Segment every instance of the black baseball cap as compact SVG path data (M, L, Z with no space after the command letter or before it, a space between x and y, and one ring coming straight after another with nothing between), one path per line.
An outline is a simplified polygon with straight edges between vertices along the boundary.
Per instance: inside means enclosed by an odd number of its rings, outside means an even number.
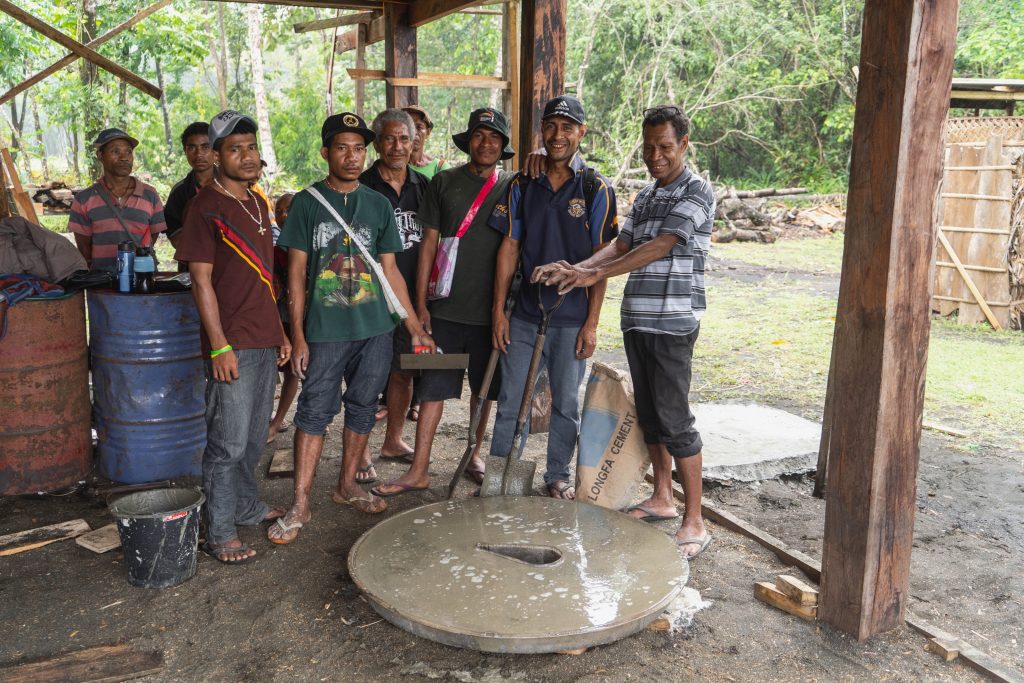
M453 143L464 153L469 154L468 142L474 131L482 126L492 129L501 135L505 144L501 157L502 160L512 158L516 152L510 147L510 138L509 125L505 116L498 110L491 108L481 108L475 110L470 114L466 131L452 136Z
M94 148L98 150L108 143L115 140L122 139L127 141L133 149L139 144L139 141L122 130L118 128L110 128L100 131L93 144Z
M585 112L581 103L576 97L568 95L563 95L550 99L545 105L542 120L557 116L568 118L580 124L585 124Z
M216 149L217 143L230 135L234 133L235 128L242 122L246 122L251 125L254 129L258 129L257 123L250 117L233 110L225 110L214 117L210 122L208 136L211 149Z
M322 146L328 147L336 134L340 133L353 132L362 136L366 144L374 142L376 135L367 125L364 119L356 114L349 112L343 112L328 117L324 122L321 132Z

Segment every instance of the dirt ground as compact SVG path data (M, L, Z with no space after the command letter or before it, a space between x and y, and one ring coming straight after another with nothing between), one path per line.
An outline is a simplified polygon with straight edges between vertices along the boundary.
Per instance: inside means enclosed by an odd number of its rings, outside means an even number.
M119 550L99 556L68 541L0 559L0 666L106 643L127 642L143 650L163 650L165 667L148 681L364 681L431 680L491 683L502 681L793 681L981 681L977 672L958 662L946 663L924 649L925 639L905 626L861 644L822 625L787 615L753 600L752 584L787 571L771 553L745 538L709 522L715 541L708 552L692 563L689 584L709 603L688 628L676 634L648 631L580 655L492 655L451 648L418 638L383 621L360 596L346 573L346 554L355 540L378 520L332 504L329 494L340 467L340 428L330 435L314 490L314 519L291 546L271 546L260 528L243 529L242 537L259 551L259 559L243 567L226 567L202 555L196 577L174 589L148 590L129 586ZM923 436L909 605L917 614L1014 667L1024 668L1022 617L1024 545L1022 454L994 446L968 456L954 448L952 438L928 432ZM810 555L820 558L825 503L810 496L812 480L804 478L707 488L708 499ZM95 528L111 522L104 502L77 494L64 497L0 497L0 535L82 516ZM449 405L434 445L431 491L394 498L389 514L439 500L465 444L466 404ZM291 499L291 479L270 479L262 483L268 502L285 505ZM532 438L526 456L540 459L545 438ZM402 467L385 461L377 466L382 477L397 476ZM291 431L280 435L265 455L290 445ZM601 359L625 367L621 354L604 352ZM370 443L379 446L383 424L377 427ZM718 276L729 276L728 264L718 263ZM470 495L468 479L456 495ZM809 406L776 406L796 412Z

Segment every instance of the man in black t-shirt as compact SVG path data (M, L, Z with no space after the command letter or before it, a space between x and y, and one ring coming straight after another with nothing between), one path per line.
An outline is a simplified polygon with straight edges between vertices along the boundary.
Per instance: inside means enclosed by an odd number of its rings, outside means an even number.
M400 109L385 109L370 124L376 136L373 145L379 157L371 167L362 173L359 179L362 184L386 197L393 207L400 237L403 243L403 251L395 256L396 263L405 280L411 299L415 302L415 279L422 229L417 219L417 211L429 181L426 177L408 166L416 129L410 114ZM381 458L410 459L414 449L402 440L406 413L410 408L413 392L413 375L408 371L401 370L399 363L400 354L413 352L410 338L404 327L399 326L394 333L391 371L386 392L388 413L386 434L381 450ZM368 451L357 474L357 482L368 483L377 479Z

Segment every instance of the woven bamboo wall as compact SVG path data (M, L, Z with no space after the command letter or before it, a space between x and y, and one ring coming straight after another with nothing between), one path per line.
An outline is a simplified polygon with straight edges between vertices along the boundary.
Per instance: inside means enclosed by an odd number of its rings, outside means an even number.
M1021 328L1024 321L1024 169L1024 117L973 117L949 120L947 127L946 170L943 183L937 244L934 258L933 309L943 315L956 314L960 323L988 322L995 328Z

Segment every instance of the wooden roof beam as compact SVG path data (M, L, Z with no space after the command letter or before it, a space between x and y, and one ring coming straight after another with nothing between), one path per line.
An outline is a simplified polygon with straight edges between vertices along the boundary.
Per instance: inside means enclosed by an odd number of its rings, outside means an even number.
M4 104L14 97L79 59L79 55L70 52L63 58L18 84L5 93L0 98L0 105ZM86 47L95 48L135 25L154 13L170 4L173 0L160 0L142 10L121 24L99 37L87 43Z
M480 4L480 0L418 0L409 6L408 20L409 26L413 28L417 27L472 6Z
M383 8L383 0L212 0L216 2L224 2L254 4L261 4L308 7L326 9L376 10L380 12ZM388 0L389 3L406 4L409 0Z
M63 46L84 59L93 63L121 79L127 83L156 99L160 99L162 95L162 90L148 81L45 23L7 0L0 0L0 10L22 23Z
M377 16L365 26L366 33L364 45L374 44L385 40L385 22L383 16ZM342 53L356 49L358 42L358 30L353 30L337 35L335 42L335 53Z
M292 26L295 33L302 33L325 29L369 23L380 14L372 11L368 11L358 13L306 22L297 23Z

